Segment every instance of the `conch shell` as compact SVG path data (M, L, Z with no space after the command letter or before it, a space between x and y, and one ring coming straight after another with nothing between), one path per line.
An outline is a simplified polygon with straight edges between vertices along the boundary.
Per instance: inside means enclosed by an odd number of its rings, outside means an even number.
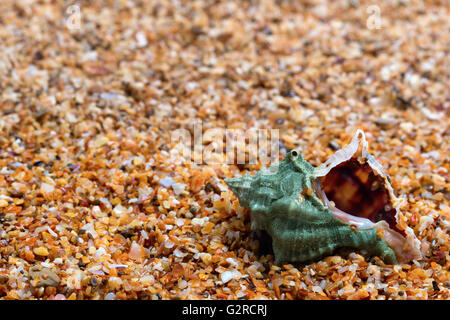
M264 168L253 176L248 174L241 177L226 179L227 184L238 198L241 206L250 208L252 230L265 230L271 237L276 262L303 262L313 260L331 254L340 248L347 247L366 251L371 254L380 256L384 261L390 264L410 262L421 258L420 244L412 229L407 226L405 218L399 209L401 202L395 195L388 177L383 171L382 167L368 152L368 145L363 131L358 130L348 146L339 150L320 166L315 168L305 161L298 150L291 150L282 162Z

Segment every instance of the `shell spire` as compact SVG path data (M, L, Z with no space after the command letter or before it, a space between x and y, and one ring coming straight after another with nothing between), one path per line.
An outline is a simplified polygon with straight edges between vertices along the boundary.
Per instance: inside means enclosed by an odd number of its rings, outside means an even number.
M241 177L229 178L224 180L226 184L230 187L233 193L238 197L240 205L243 207L249 207L250 193L251 195L252 185L254 181L254 176L247 174Z

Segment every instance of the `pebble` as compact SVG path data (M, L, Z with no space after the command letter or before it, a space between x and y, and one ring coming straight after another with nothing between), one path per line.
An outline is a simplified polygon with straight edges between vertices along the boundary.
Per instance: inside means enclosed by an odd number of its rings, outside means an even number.
M186 186L186 184L180 183L174 183L172 186L172 188L175 194L178 196L185 190Z
M90 277L90 285L94 287L96 287L98 284L98 282L96 278L92 277L91 279Z
M95 148L99 148L103 146L109 142L108 138L104 136L100 136L102 137L98 137L94 142L94 146Z
M0 284L4 284L8 282L9 278L7 275L0 274Z
M37 247L39 248L34 248L33 251L36 255L43 256L48 256L49 254L48 249L44 247Z
M42 183L41 185L41 189L40 189L43 194L48 194L54 192L54 186L50 184L46 183Z
M174 184L174 180L173 182L172 178L166 177L168 178L163 178L159 180L159 184L166 188L167 188L173 185Z
M414 127L413 123L409 122L405 122L400 124L400 128L407 133L411 133Z
M60 284L60 279L58 275L49 269L47 268L36 265L37 266L34 266L29 269L29 273L30 277L39 277L41 280L38 282L37 287L45 287L49 286L56 287Z
M105 297L105 300L114 300L116 299L116 295L113 293L112 292L108 293Z
M232 271L226 271L221 274L221 280L224 284L228 282L233 279L238 279L242 277L242 275L239 271L235 270L230 270Z

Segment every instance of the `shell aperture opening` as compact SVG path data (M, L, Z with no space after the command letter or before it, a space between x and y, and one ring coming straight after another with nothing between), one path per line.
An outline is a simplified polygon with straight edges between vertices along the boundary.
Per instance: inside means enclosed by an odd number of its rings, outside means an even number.
M360 164L357 159L352 158L331 169L327 175L321 178L321 184L324 192L328 200L334 203L335 207L348 214L367 219L374 223L383 220L387 222L390 228L398 232L403 233L396 226L397 223L395 217L396 211L392 203L388 190L384 187L384 183L383 179L376 175L367 163Z
M408 262L412 260L421 258L420 247L420 242L415 236L413 230L406 225L405 218L400 211L401 199L396 197L388 177L384 172L381 165L368 152L368 145L363 130L358 130L349 145L339 150L324 163L314 170L315 179L313 186L316 195L330 210L335 218L343 222L361 229L377 228L382 230L383 238L395 252L400 262ZM400 228L400 219L403 223Z

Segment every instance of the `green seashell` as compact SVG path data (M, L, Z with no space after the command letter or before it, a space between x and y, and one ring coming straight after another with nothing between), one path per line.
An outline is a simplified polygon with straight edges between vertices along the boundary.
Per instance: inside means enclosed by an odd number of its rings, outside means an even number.
M401 202L394 194L388 178L382 170L381 166L367 151L367 143L363 132L358 130L350 145L336 152L328 161L316 168L305 161L298 150L291 150L283 161L261 170L254 175L248 175L224 180L238 198L241 206L250 208L251 230L265 230L271 237L276 263L285 262L303 262L317 259L332 254L339 248L348 247L366 251L370 254L380 256L388 265L420 258L419 242L410 228L400 228L398 221L403 218L398 209ZM347 190L354 191L350 196L346 195ZM337 204L351 212L342 211ZM332 196L336 204L327 197Z

